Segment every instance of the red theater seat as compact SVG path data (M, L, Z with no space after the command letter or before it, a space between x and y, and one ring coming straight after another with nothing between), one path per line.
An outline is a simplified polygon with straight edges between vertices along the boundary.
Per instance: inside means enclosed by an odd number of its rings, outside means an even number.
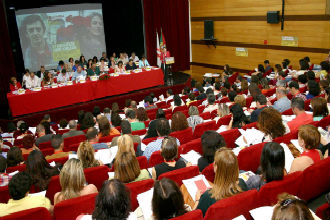
M66 151L64 152L70 151L69 146L75 144L82 142L86 140L86 136L84 135L77 135L79 136L67 137L69 138L64 138L64 146L63 151Z
M203 151L202 153L201 138L196 138L198 139L195 139L185 144L180 146L179 149L180 153L185 154L192 150L193 150L201 154L202 155Z
M321 206L317 208L315 213L318 217L322 219L326 219L326 216L330 216L330 207L328 203L326 203Z
M69 129L64 129L62 130L57 130L56 133L59 134L63 135L63 134L68 132L71 130Z
M93 184L100 190L102 186L104 181L109 179L108 172L110 171L108 167L106 166L99 166L97 167L93 167L85 169L84 170L85 176L87 183L92 184Z
M212 130L216 130L216 125L215 121L208 121L210 122L206 122L196 125L195 128L193 135L193 139L199 138L203 135L205 131Z
M288 144L292 143L289 141L293 139L298 139L298 131L294 131L296 132L291 132L283 136L275 138L273 141L273 142L282 143Z
M257 126L257 122L252 122L254 123L250 123L243 126L242 129L246 130L248 129L257 128L255 129L259 128Z
M1 186L0 189L0 203L7 203L10 198L9 193L8 185L6 186Z
M198 210L194 210L186 213L184 215L169 219L172 220L203 220L203 215L201 210L197 209Z
M238 129L233 129L219 133L224 137L226 144L226 146L229 148L235 148L235 142L237 138L241 136L241 134Z
M142 142L143 144L147 145L152 142L156 140L157 138L158 137L153 137L151 138L143 139Z
M260 164L261 153L265 143L261 143L259 144L258 144L245 148L239 152L237 159L238 157L239 170L240 168L240 170L256 172Z
M204 120L208 120L211 119L211 113L209 112L204 112L200 114L200 117L204 119Z
M20 172L25 170L26 166L25 164L23 164L13 167L8 167L6 170L7 173L11 173L15 171L19 171Z
M148 179L146 180L139 181L137 182L127 183L126 185L130 191L131 203L131 210L134 211L138 206L137 195L147 191L151 189L152 188L154 184L154 180L152 179Z
M93 193L95 194L92 194L81 196L71 199L65 200L59 203L54 206L54 219L57 220L64 220L62 219L70 220L74 220L81 214L90 214L94 211L95 205L95 199L97 195L97 193Z
M291 108L289 109L288 109L282 112L281 114L284 115L293 115L293 112Z
M253 99L252 95L251 97L247 97L246 100L246 107L249 108L250 108L251 104L253 100Z
M107 143L111 142L114 137L120 136L120 134L116 135L112 135L104 137L99 138L99 143Z
M148 167L148 161L146 157L144 156L141 156L137 157L137 159L139 163L140 169L147 169Z
M34 220L38 219L47 220L52 220L51 214L50 213L46 208L42 207L36 207L38 208L34 208L21 211L13 213L9 215L2 217L0 217L0 220L17 220L21 219L28 220Z
M211 163L211 164L204 168L204 171L203 169L202 173L208 181L212 182L213 184L215 176L214 167L213 163Z
M189 127L187 129L180 131L178 131L170 133L170 136L177 138L180 142L181 145L186 143L192 140L193 138L193 134L192 129L193 128Z
M189 166L191 167L187 167L179 169L165 173L161 174L158 178L160 180L164 178L166 178L170 179L174 181L180 186L182 185L182 180L189 179L199 174L199 170L197 166Z
M61 191L61 188L59 179L59 175L55 175L57 176L52 176L52 177L48 185L47 191L46 192L46 196L51 202L51 204L54 204L54 197L56 193Z
M175 112L188 110L187 106L185 105L181 106L178 106L173 109L173 115Z
M150 157L148 165L148 167L154 167L154 166L163 162L164 162L164 158L161 156L161 152L159 151L155 151L155 153L154 151Z
M138 136L144 135L148 132L147 131L146 129L141 129L143 130L132 131L132 135L140 135Z
M218 128L222 125L229 125L230 121L231 121L232 115L230 114L228 115L227 115L218 119L217 123L216 128Z
M47 148L52 148L51 142L50 141L48 142L40 143L38 147L40 150Z

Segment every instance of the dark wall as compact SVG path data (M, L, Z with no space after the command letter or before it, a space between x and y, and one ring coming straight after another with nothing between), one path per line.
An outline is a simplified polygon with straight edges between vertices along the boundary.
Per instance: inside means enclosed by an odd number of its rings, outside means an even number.
M15 10L19 9L45 7L55 5L89 3L102 3L105 34L105 38L108 56L109 56L115 51L119 57L119 53L124 51L129 54L134 51L140 57L144 52L143 18L142 7L141 0L124 0L120 1L116 0L100 0L96 1L76 0L46 0L20 1L6 0L5 4L7 13L7 18L11 43L18 79L21 80L24 69L23 55L21 50L15 15ZM9 9L13 7L16 9Z

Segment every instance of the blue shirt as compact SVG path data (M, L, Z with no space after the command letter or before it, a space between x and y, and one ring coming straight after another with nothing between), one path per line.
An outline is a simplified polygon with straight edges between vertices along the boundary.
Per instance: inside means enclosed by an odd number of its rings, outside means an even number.
M139 68L145 67L146 66L150 66L147 60L145 58L144 63L141 59L139 62Z
M78 70L77 69L76 65L73 65L72 70L74 71ZM79 66L79 65L78 64L78 66Z
M95 143L97 144L92 144L92 145L94 149L95 150L104 149L108 149L108 145L105 143Z
M74 73L72 79L72 81L76 80L76 78L80 78L82 76L86 77L86 72L82 70L79 74L76 70Z
M143 151L143 156L147 157L148 161L151 156L153 152L158 151L161 149L162 142L164 138L162 137L157 138L155 141L154 141L148 144L144 152ZM176 139L177 145L178 146L180 146L180 143L178 139Z
M276 101L275 102L273 106L272 107L280 112L282 112L291 108L291 102L286 96Z

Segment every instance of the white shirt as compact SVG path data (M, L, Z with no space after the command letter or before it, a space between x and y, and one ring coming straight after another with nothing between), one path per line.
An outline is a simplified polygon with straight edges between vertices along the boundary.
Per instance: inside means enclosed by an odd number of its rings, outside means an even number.
M29 77L30 79L30 76L28 75L24 75L26 74L23 75L22 86L26 85L26 82Z
M131 56L129 59L133 59L133 62L138 62L139 60L138 56L135 56L134 60Z
M39 77L38 78L35 74L33 78L33 79L30 77L27 78L26 83L26 88L30 89L31 88L39 87L40 86L40 82Z
M66 72L63 76L63 73L59 73L61 74L58 74L57 79L57 83L64 82L68 81L69 77L69 74L67 73Z

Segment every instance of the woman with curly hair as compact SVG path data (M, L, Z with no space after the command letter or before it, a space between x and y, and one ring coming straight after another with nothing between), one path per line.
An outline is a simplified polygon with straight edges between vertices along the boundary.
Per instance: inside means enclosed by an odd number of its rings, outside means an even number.
M175 112L172 116L171 129L172 132L184 130L188 128L189 127L188 122L186 117L183 113L178 111L179 112Z
M290 132L290 131L289 127L285 124L283 122L281 115L281 113L273 108L264 108L266 109L262 110L258 117L258 122L257 120L258 128L261 132L262 131L265 135L263 139L263 142L270 142L274 139Z
M77 153L78 157L82 164L84 169L87 168L101 166L104 164L100 161L95 159L94 154L94 150L93 146L88 142L86 141L80 143Z
M139 107L137 110L137 119L141 122L148 121L149 119L146 111L145 108Z

